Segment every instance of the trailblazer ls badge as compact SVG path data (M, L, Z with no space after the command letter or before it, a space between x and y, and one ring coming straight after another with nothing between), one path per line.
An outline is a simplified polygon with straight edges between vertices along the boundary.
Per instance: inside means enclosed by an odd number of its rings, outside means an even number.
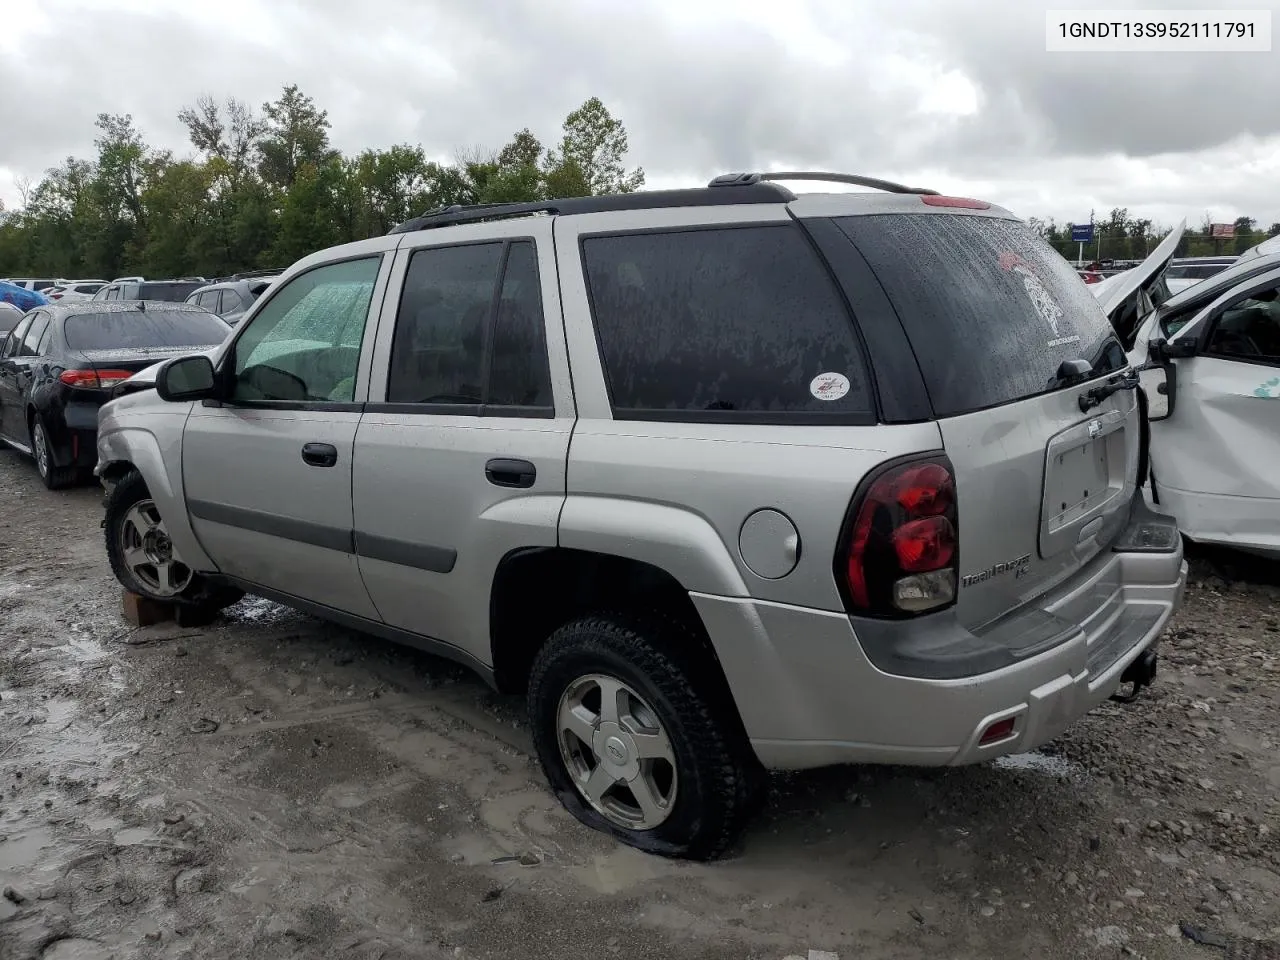
M1029 571L1031 554L1025 554L1012 560L997 563L977 574L963 576L961 580L961 586L966 587L987 581L994 578L1012 573L1017 579L1026 575Z

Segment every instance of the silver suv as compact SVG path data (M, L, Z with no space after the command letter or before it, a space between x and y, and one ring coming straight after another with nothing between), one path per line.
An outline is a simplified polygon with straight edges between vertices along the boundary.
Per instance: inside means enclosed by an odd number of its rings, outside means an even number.
M1152 680L1156 639L1180 600L1186 572L1176 524L1148 510L1136 492L1145 467L1143 395L1102 311L1073 270L1011 214L988 204L851 176L807 175L874 186L885 192L794 195L768 174L721 176L707 188L435 211L376 238L315 253L288 269L217 351L164 363L149 388L110 402L100 416L98 473L106 486L106 547L116 574L129 591L213 611L248 591L468 664L501 691L525 691L536 748L553 790L580 820L647 851L701 859L730 845L760 794L762 771L849 763L966 764L1039 746L1108 696Z

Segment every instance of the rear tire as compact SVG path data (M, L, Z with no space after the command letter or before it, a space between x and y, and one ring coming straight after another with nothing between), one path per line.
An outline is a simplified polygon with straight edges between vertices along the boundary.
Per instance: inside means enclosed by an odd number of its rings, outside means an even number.
M537 753L553 790L576 819L629 845L658 855L703 860L718 857L736 840L749 817L762 780L761 771L733 709L687 654L699 642L683 624L656 624L619 617L592 616L561 626L535 657L528 689L528 706Z
M214 583L191 570L174 551L163 521L140 473L132 471L113 488L106 499L104 528L107 553L113 573L125 589L152 601L182 606L209 617L242 599L243 591Z
M63 489L72 485L78 480L79 473L75 467L57 467L54 457L54 452L42 419L38 413L32 416L30 431L30 443L38 474L46 487L51 490Z

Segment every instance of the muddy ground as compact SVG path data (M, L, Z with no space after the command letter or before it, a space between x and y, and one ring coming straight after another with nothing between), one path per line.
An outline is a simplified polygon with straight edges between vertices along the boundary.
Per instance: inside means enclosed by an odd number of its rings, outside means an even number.
M1187 941L1179 924L1256 942L1243 956L1274 956L1280 933L1280 632L1276 567L1250 562L1197 561L1185 609L1170 629L1156 687L1134 705L1108 703L1042 753L996 765L950 770L846 769L774 778L769 804L730 859L708 865L663 861L617 845L563 814L531 758L520 702L499 697L452 664L335 628L262 601L246 600L210 629L130 628L119 617L120 594L103 557L98 490L47 493L24 458L0 452L0 922L0 960L174 958L775 958L829 951L840 957L1224 957L1224 950Z

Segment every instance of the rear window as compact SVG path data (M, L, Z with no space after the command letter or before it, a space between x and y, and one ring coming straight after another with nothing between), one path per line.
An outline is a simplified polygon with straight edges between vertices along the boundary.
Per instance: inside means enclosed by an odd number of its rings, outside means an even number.
M148 282L136 286L135 291L127 298L134 298L161 301L182 302L194 291L203 287L205 283L195 282Z
M1097 301L1072 267L1019 221L953 214L842 217L836 221L872 267L900 318L914 349L936 416L950 416L1007 403L1048 392L1063 360L1086 359L1098 375L1123 368L1124 353Z
M619 418L677 417L688 420L828 419L833 415L864 420L872 409L865 371L850 317L832 280L797 226L787 224L587 237L581 247L613 408Z
M64 334L69 347L76 351L127 349L154 349L216 346L225 339L230 329L222 320L206 313L153 310L130 311L101 314L85 314L68 317L64 322Z

